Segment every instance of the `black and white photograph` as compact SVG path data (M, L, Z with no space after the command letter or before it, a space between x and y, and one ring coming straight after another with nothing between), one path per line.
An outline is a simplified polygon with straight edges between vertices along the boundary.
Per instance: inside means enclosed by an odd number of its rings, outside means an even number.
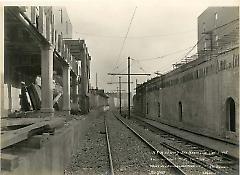
M1 0L0 5L0 135L1 175L201 175L239 175L239 98L240 94L239 67L239 0L40 0Z

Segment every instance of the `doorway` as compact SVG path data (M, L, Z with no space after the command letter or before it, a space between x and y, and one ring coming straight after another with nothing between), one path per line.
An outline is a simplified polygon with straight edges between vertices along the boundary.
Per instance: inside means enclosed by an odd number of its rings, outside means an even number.
M179 117L179 121L182 122L182 111L183 113L182 107L182 103L181 100L178 104Z
M158 102L158 117L160 117L160 111L161 113L160 108L160 102Z
M227 127L229 131L235 132L236 130L236 118L235 103L233 99L234 98L229 97L226 102L226 111L227 123Z

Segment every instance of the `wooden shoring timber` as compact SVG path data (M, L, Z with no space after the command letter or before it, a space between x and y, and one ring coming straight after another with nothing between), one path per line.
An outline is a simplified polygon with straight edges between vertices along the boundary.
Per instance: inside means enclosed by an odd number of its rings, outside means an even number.
M8 131L3 134L1 134L1 149L3 149L9 146L13 145L29 138L37 133L49 132L54 133L55 128L63 127L64 123L63 119L59 118L56 118L49 121L47 121L37 122L28 126L15 130Z
M28 117L28 116L33 114L33 116L35 112L36 114L36 111L19 111L17 112L11 113L7 116L9 117L5 117L2 119L15 118L24 118Z
M23 125L28 125L33 124L39 122L45 121L49 121L51 119L49 118L43 118L45 119L41 118L6 118L8 119L3 119L0 121L1 123L1 127L3 127L1 128L10 126Z
M19 142L27 139L29 135L29 132L34 130L37 129L44 129L44 125L45 126L48 124L45 122L39 122L19 129L11 131L9 131L1 135L1 149L5 148L11 145L15 144Z

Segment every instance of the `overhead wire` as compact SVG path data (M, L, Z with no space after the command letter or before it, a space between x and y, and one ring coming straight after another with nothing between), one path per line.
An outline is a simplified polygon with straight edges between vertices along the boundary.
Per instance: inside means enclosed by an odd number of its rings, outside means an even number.
M192 31L196 31L192 29L192 30L185 31L174 33L158 34L154 35L150 35L136 36L128 36L128 39L136 39L151 38L157 38L161 37L172 36L180 34L188 34L194 32ZM92 37L90 36L94 37L109 38L121 38L119 39L125 38L124 36L112 35L104 35L91 33L77 32L76 31L74 32L82 35L86 35Z
M217 30L223 27L225 27L222 32L226 30L226 28L227 30L230 25L231 27L231 24L235 24L232 22L236 22L239 21L239 17L238 19L233 20L227 23L220 26L216 27L210 31L206 32L205 35L202 36L197 42L184 56L181 60L181 62L185 59L186 59L188 55L192 52L199 43L201 41L206 38L206 34L210 33L208 32L214 32L212 31ZM218 47L222 47L226 45L230 43L231 42L226 43L224 43L224 45L220 42L221 43L217 43L219 44ZM213 54L211 50L211 54L210 52L208 53L204 52L205 57L207 55ZM213 41L212 45L216 43L217 42L219 42L212 39ZM234 32L234 30L230 31L233 32ZM199 55L199 53L196 54ZM224 41L226 42L226 40Z
M131 59L134 61L139 65L139 67L138 65L139 69L145 73L146 73L146 72L141 63L137 60L135 59Z
M224 46L228 44L229 43L228 40L235 39L239 38L238 37L238 35L232 32L235 32L232 30L230 34L222 36L223 37L225 37L225 39L222 39L222 38L218 40L219 44L218 46ZM161 59L174 54L185 50L189 49L188 47L187 49L181 50L174 52L161 56L153 58L143 59L138 60L132 59L140 63L140 61L149 61ZM188 57L188 56L196 47L199 43L201 41L207 36L205 35L203 35L192 48L191 46L190 49L185 55L184 53L184 57L179 60L182 60ZM222 32L226 30L227 30L230 25L231 24L239 20L239 19L240 18L236 19L220 26L216 27L210 31L212 31L217 30L223 27L225 27ZM166 68L164 69L169 69L169 66L162 66ZM140 68L144 68L140 65L139 65L140 70L143 70ZM215 44L217 41L214 40ZM200 55L200 53L198 53L196 54ZM234 37L235 36L237 37ZM225 44L222 44L223 43Z
M135 60L141 62L145 61L149 61L162 59L169 56L174 55L174 54L182 52L191 48L193 47L189 47L184 49L183 49L175 51L176 52L173 52L160 56L152 58L145 58L141 59L137 59Z
M128 69L128 67L127 67L123 69L118 72L120 74L124 72L124 71ZM132 66L133 66L134 62L133 62L129 65Z
M132 17L130 21L130 23L128 27L127 31L122 44L121 48L116 61L115 60L115 65L118 65L119 60L122 52L124 48L128 35L129 32L132 24L132 22L134 18L136 11L137 7L135 7ZM114 69L115 71L115 68Z

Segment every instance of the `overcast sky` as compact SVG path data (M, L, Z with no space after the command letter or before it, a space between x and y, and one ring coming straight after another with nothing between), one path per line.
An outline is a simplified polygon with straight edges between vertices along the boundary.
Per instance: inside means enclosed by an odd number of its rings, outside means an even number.
M236 5L238 1L230 0L169 0L167 1L159 0L88 0L80 0L77 4L66 5L73 27L73 37L78 38L85 39L92 57L91 66L91 84L95 88L95 74L98 73L98 86L108 91L116 89L117 85L107 85L106 82L118 82L118 76L112 77L106 74L109 72L118 73L127 73L127 57L129 56L137 61L132 61L132 73L151 73L153 78L155 70L163 73L171 69L173 64L181 60L186 52L197 42L197 18L208 6L225 6ZM125 44L120 55L120 51L134 11L134 10L137 7ZM141 77L131 77L134 82L138 79L138 84L147 80L147 76ZM153 59L160 56L169 55L161 59ZM151 59L151 61L140 61L142 59ZM127 77L123 76L123 81L127 81ZM127 85L122 85L126 90Z
M95 74L98 73L98 87L110 91L116 89L117 85L107 85L106 82L114 82L118 81L118 77L112 77L106 74L109 72L114 73L127 73L127 57L129 56L137 61L132 61L131 73L151 73L153 78L155 70L163 73L171 69L173 64L181 60L186 52L197 42L197 18L208 6L225 6L238 5L239 0L74 0L63 1L50 1L51 3L56 2L55 5L63 5L67 7L68 14L73 26L73 39L80 38L85 39L92 59L91 64L91 84L95 89ZM131 18L136 7L137 7L125 44L119 57L119 53L123 45L124 37L127 33ZM149 77L143 76L132 77L132 81L136 81L136 77L139 83L146 81ZM161 59L152 59L160 56L169 55ZM149 59L152 61L139 61L142 59ZM41 5L45 5L45 1L41 1ZM127 85L123 85L123 89L127 89ZM128 77L121 78L126 81Z

